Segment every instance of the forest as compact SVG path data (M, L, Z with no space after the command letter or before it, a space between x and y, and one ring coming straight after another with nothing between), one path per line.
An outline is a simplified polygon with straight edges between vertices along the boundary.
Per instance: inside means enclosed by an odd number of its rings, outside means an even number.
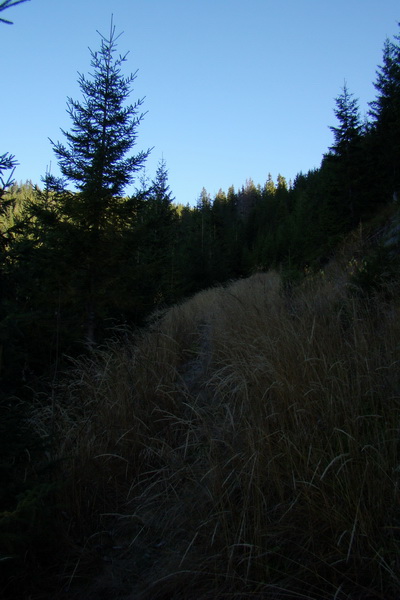
M0 157L0 364L1 389L0 594L5 598L69 598L162 599L218 598L391 599L399 598L399 405L400 89L400 34L386 40L367 119L361 117L357 99L345 83L333 105L332 143L318 167L287 182L283 175L259 185L249 178L240 189L221 190L212 198L203 187L195 207L176 204L168 182L167 160L161 160L153 178L141 176L150 150L134 153L143 115L141 100L128 104L136 74L122 75L127 57L117 52L119 38L113 25L91 54L91 75L79 75L80 100L67 99L71 129L63 132L64 142L51 142L62 176L45 175L40 184L13 180L17 159L3 148ZM0 10L22 2L4 1ZM124 194L130 184L136 185L133 195Z

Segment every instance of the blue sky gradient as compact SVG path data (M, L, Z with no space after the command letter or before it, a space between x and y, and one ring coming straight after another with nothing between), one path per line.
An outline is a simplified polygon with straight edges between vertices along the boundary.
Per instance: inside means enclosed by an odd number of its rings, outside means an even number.
M3 12L3 16L15 22L12 26L0 24L2 93L0 102L1 110L0 151L15 154L19 164L14 176L19 181L31 180L38 184L50 164L53 174L59 174L49 139L64 141L60 128L70 129L70 121L66 111L66 98L81 99L76 74L90 72L89 48L96 51L100 45L98 31L108 34L112 12L117 32L124 32L117 47L122 54L129 50L126 73L138 71L131 100L146 96L143 108L148 113L138 130L137 151L155 146L147 163L147 174L153 178L159 160L164 156L169 172L169 184L177 202L194 205L204 186L213 197L221 187L226 192L231 184L238 190L249 177L263 186L270 171L274 180L280 172L288 180L319 165L333 138L329 126L336 125L333 109L344 82L359 101L362 115L368 110L368 103L375 98L374 83L385 39L397 35L400 10L399 0L155 0L33 0Z

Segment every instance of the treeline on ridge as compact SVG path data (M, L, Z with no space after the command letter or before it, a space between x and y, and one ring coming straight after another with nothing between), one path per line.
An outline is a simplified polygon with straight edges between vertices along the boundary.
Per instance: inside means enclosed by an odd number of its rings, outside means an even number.
M136 75L125 79L120 76L113 91L117 100L110 112L107 126L117 153L101 158L103 140L93 135L93 126L102 129L96 113L90 115L88 106L70 100L67 108L78 134L66 132L67 144L52 143L64 178L59 180L47 174L41 187L27 184L2 186L1 277L4 291L1 306L2 378L8 383L37 376L56 364L64 354L74 355L84 350L84 344L100 343L116 327L123 325L142 325L149 314L201 289L260 270L279 268L291 278L300 278L305 269L321 268L347 233L396 200L399 189L400 137L400 47L397 35L393 40L386 40L376 82L377 98L370 103L369 120L362 121L357 101L345 84L333 108L338 123L331 127L334 139L319 168L300 174L289 185L281 174L274 183L270 175L262 187L249 179L241 189L220 190L213 199L203 188L195 207L175 205L169 185L166 162L162 160L153 181L143 180L132 196L123 197L123 189L144 166L149 150L125 160L125 155L136 143L137 128L143 116L139 112L141 100L127 111L122 106ZM105 57L114 55L115 41L111 31L109 40L102 38L102 54L92 53L97 78L108 78L104 71ZM83 92L101 105L103 99L93 83L81 75L80 85ZM12 165L4 154L2 172ZM66 187L66 182L74 184L78 191L72 192ZM82 121L82 117L93 120L90 126ZM125 140L120 148L115 142L117 138Z

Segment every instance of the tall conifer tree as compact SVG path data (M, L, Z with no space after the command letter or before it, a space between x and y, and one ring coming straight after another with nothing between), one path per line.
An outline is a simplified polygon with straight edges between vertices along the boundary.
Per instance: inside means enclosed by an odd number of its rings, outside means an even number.
M370 105L370 114L373 119L372 137L374 142L373 151L378 161L378 168L380 183L380 191L387 199L394 194L400 195L400 35L396 35L393 41L387 39L384 44L383 55L383 63L379 68L374 86L378 93L377 97Z
M335 100L334 113L338 121L338 125L329 127L334 135L334 143L330 148L331 154L327 155L325 163L325 168L332 179L330 206L337 219L336 227L340 230L356 224L359 218L360 200L357 189L360 177L360 153L362 134L362 127L358 102L349 91L346 82L341 93Z
M144 116L139 110L144 100L139 100L134 104L126 104L137 73L125 77L120 73L127 55L116 55L117 41L120 36L116 36L112 20L108 38L101 35L101 46L98 52L90 51L93 71L89 78L79 74L79 84L83 98L82 102L68 99L68 113L72 121L71 131L62 131L66 139L66 144L52 142L62 175L79 191L64 207L64 211L80 230L86 232L86 253L85 260L87 273L85 296L87 315L86 335L89 342L93 342L95 338L94 328L98 313L99 296L104 289L105 266L110 264L111 244L107 244L110 230L123 220L126 209L121 197L126 186L132 183L135 173L143 167L150 150L127 156L136 143L137 129Z
M355 145L359 140L362 128L359 111L358 102L349 91L346 82L341 93L335 100L336 106L334 113L339 122L339 126L331 126L330 128L334 135L334 145L329 148L337 156L342 157L349 156Z
M124 77L121 71L128 55L116 55L118 37L112 21L108 37L101 35L100 51L90 52L92 70L89 76L79 75L79 84L82 94L82 100L67 99L67 111L73 124L69 131L63 131L66 142L51 142L63 177L59 179L46 175L44 193L38 191L37 201L29 207L28 222L32 232L28 237L31 241L31 264L38 272L43 289L53 289L53 297L59 298L58 315L65 305L70 323L75 320L75 337L84 337L89 344L95 343L99 337L105 318L120 316L125 309L123 298L132 297L122 280L126 277L123 265L132 261L132 249L128 250L125 238L135 223L136 204L134 199L123 197L124 190L134 179L135 174L142 169L150 150L131 154L136 143L138 127L144 116L140 111L143 99L133 104L127 103L137 73ZM75 191L67 190L68 183Z
M138 215L140 223L140 244L138 248L138 272L140 276L144 308L148 307L146 312L155 308L160 304L169 302L173 296L174 278L174 248L176 233L175 229L177 216L175 209L172 204L173 199L168 180L168 172L165 159L160 159L156 175L148 188L144 181L145 188L141 193L144 199L141 203Z
M115 28L112 23L108 39L101 35L101 47L99 52L91 52L91 65L94 70L90 80L80 73L78 82L83 96L83 102L68 99L68 113L72 121L72 128L70 132L62 131L67 141L66 146L59 142L52 143L63 176L75 185L81 193L78 197L83 209L85 222L90 229L100 228L107 214L113 207L116 198L121 196L125 187L132 182L134 173L142 168L150 150L126 157L136 142L138 126L145 115L137 112L143 102L141 98L134 105L124 106L131 92L131 86L136 77L136 72L126 78L121 75L121 68L126 59L127 55L115 57L118 37L115 33Z

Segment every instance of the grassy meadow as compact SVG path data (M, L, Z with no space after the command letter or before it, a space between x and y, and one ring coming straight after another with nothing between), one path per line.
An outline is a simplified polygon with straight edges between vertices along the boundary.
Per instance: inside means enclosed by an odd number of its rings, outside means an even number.
M391 599L400 598L399 430L400 426L400 318L395 286L367 296L356 291L351 276L362 265L337 259L322 272L308 277L298 288L285 287L278 272L263 273L202 292L189 300L153 317L146 330L120 334L118 340L75 362L64 381L56 386L51 403L46 399L35 409L34 424L43 437L51 436L58 477L61 482L59 522L66 557L59 572L59 598L103 598L131 600L244 599L248 598L328 600Z

